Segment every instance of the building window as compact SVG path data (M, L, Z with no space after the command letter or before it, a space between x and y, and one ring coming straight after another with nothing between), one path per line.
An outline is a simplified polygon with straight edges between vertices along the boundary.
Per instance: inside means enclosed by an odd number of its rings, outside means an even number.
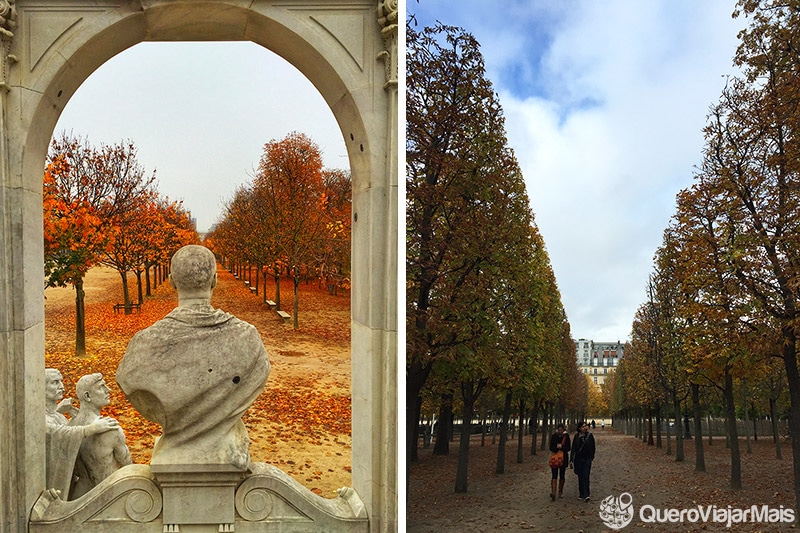
M594 376L593 381L596 385L598 383L598 379L599 378L595 377Z

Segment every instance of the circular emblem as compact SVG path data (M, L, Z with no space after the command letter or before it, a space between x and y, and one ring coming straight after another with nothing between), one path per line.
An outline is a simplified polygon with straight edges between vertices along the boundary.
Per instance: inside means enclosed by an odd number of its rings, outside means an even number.
M627 492L621 494L617 497L613 496L609 496L602 500L600 504L599 516L605 525L610 528L617 530L624 528L631 522L634 513L634 509L632 504L633 500L632 496Z

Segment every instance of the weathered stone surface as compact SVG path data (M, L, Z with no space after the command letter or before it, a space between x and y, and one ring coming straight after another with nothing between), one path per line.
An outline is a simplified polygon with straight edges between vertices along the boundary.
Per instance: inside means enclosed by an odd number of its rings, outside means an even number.
M122 468L101 482L96 489L77 500L66 502L45 491L36 502L31 515L30 533L90 533L113 532L160 533L170 531L189 533L232 531L239 533L266 533L273 532L318 533L324 531L347 533L365 533L370 530L365 504L352 488L343 488L336 499L328 499L317 496L276 467L262 463L253 463L251 472L231 485L230 480L244 475L231 469L201 470L198 465L185 465L179 468L141 465L130 465ZM164 519L185 518L183 504L196 513L186 522L169 522ZM216 500L199 499L205 489L212 491L221 488ZM233 522L208 523L209 517L230 516L233 510Z
M63 499L68 499L75 479L75 466L79 459L79 453L84 439L119 429L118 421L105 417L96 416L82 425L70 425L63 413L67 412L74 416L78 415L78 409L72 406L71 399L63 399L64 389L61 373L56 369L45 369L45 395L46 403L45 414L46 436L46 487L55 491L54 493ZM98 461L104 461L108 458L98 458Z
M260 335L255 327L211 306L210 299L216 280L216 261L210 250L198 245L188 245L176 252L171 261L170 281L178 290L179 306L163 319L136 334L131 340L117 371L117 381L133 406L146 418L162 426L162 434L156 441L151 460L152 465L225 464L244 470L249 466L249 438L241 417L264 388L270 366Z
M250 41L277 53L305 74L329 104L345 140L353 183L352 287L353 369L365 368L354 379L353 426L353 485L367 506L372 531L393 531L397 521L396 460L398 183L397 0L334 0L313 3L306 0L216 0L212 2L176 2L172 0L64 2L36 0L0 1L16 8L3 13L3 45L0 49L3 72L0 90L0 341L0 469L0 531L27 532L31 508L45 487L45 422L43 418L44 318L42 282L42 170L52 132L64 107L81 84L104 62L130 47L148 40L178 41L183 40Z
M90 490L121 467L132 463L124 432L120 426L112 430L85 437L81 443L73 474L77 479L71 488L70 499L78 498ZM101 418L100 411L110 403L110 391L101 373L95 373L80 377L76 385L76 393L79 403L79 409L69 422L69 426L89 426Z

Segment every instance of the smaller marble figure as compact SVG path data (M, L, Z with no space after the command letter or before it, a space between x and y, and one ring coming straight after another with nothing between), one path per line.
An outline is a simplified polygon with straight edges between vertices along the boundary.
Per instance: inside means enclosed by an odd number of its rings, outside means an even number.
M76 480L69 499L77 499L121 467L132 463L131 457L122 428L118 426L113 430L85 437L80 445L79 456L75 466ZM70 421L69 426L87 426L101 418L99 411L110 403L109 389L101 373L93 373L80 378L76 385L76 394L80 407L78 413Z
M74 468L81 444L85 437L102 433L118 428L120 424L116 420L106 417L100 417L85 426L70 426L64 412L77 416L77 411L71 404L71 399L64 399L64 390L62 374L56 369L48 368L45 372L45 388L46 410L45 414L46 430L46 488L56 490L63 500L68 498L74 474Z

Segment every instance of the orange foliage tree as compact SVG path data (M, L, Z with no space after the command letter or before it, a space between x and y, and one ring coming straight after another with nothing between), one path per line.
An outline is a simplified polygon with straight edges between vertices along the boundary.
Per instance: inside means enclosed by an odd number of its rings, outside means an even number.
M113 222L133 206L137 198L151 188L155 180L155 174L147 175L136 159L136 150L132 142L94 147L86 140L64 133L52 142L46 166L43 195L45 254L45 286L65 286L72 283L76 292L76 356L85 355L85 318L83 280L87 271L100 261L102 255L114 241L117 228Z
M319 147L306 135L296 132L279 141L271 141L265 145L257 173L252 183L242 186L227 204L225 215L207 240L217 254L248 265L256 265L258 272L268 268L275 280L276 302L280 310L280 276L286 272L292 277L294 284L293 327L299 329L299 309L298 286L301 281L316 276L332 276L340 283L346 284L349 279L351 188L349 172L323 169Z
M139 304L143 303L143 294L142 275L149 265L165 263L177 249L184 245L199 242L188 216L178 203L171 203L167 200L161 200L155 191L149 191L138 198L131 209L119 215L115 221L117 232L116 238L104 254L103 263L116 269L121 277L126 314L131 314L132 308L127 274L133 271L137 281L137 299Z

